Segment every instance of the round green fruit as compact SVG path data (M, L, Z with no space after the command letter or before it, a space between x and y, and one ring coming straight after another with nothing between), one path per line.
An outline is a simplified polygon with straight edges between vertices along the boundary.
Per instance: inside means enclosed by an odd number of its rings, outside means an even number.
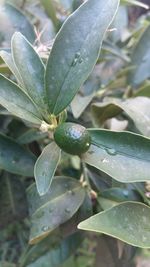
M80 155L84 153L89 149L91 142L91 138L89 133L86 128L78 124L72 123L63 123L56 128L54 134L54 139L57 145L64 151L70 154L75 155Z

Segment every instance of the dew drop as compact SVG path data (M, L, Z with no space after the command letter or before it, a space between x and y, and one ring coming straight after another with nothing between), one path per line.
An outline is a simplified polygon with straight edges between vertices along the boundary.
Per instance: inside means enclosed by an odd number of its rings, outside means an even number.
M18 162L19 160L19 158L17 156L13 158L12 163L14 164Z
M78 61L78 60L79 59L75 58L72 63L73 68L75 65L76 67L76 65Z
M81 56L80 52L77 52L75 55L74 59L72 63L72 66L76 66L77 63L82 63L83 61L82 57Z
M69 208L66 208L65 211L66 213L70 213L71 212Z
M19 158L18 157L14 157L12 161L13 164L17 163L19 160Z
M123 193L124 196L127 197L128 197L129 194L127 190L124 190Z
M50 229L49 226L43 226L42 229L42 231L46 232Z
M105 158L102 160L102 163L109 163L109 160Z
M115 149L111 149L107 148L106 151L108 154L113 156L117 155L117 151Z

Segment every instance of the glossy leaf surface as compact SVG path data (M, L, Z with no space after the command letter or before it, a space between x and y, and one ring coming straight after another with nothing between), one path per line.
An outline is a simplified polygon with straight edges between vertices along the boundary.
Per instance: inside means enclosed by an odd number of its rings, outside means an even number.
M14 83L4 77L5 76L0 75L0 104L6 108L9 112L18 117L32 123L41 125L41 116L38 111L31 99Z
M134 246L145 248L150 248L150 228L149 224L150 216L150 208L142 203L134 202L127 202L116 206L110 209L93 216L90 218L80 223L78 227L80 229L102 233L106 234L119 239Z
M46 1L48 0L40 0L40 1L44 8L47 14L51 19L56 28L58 27L59 21L56 15L56 9L52 0Z
M50 267L48 266L54 267L58 266L61 264L70 257L72 253L73 254L80 245L82 240L81 237L83 236L79 233L76 233L65 239L57 245L56 243L46 254L42 256L32 263L26 266L29 267Z
M37 188L38 191L40 195L43 195L48 191L55 173L56 169L60 159L61 151L59 147L57 146L55 142L53 142L51 143L45 147L40 156L37 160L35 165L34 172Z
M116 132L105 130L97 130L91 129L90 132L92 139L92 144L88 152L83 155L82 160L87 163L106 173L112 177L120 182L126 182L126 183L130 182L149 181L150 177L149 172L150 174L150 139L146 138L145 137L127 132Z
M53 230L66 221L68 221L76 212L79 208L83 202L85 197L85 190L78 181L72 178L68 177L55 177L52 181L51 186L49 190L45 195L40 197L37 191L35 184L30 186L27 192L29 205L29 210L32 226L31 224L30 243L35 244L49 234Z
M74 234L78 232L77 226L81 221L86 219L90 217L92 214L92 205L91 200L88 195L86 195L82 205L81 206L71 219L61 225L49 235L40 242L34 245L35 246L30 246L30 249L25 254L22 259L22 265L25 266L30 263L34 262L39 258L44 255L48 252L55 247L58 247L61 241ZM82 242L83 238L83 233L80 232L80 242Z
M131 63L135 68L131 72L129 76L129 82L132 83L133 86L136 86L140 84L145 80L150 77L150 48L149 44L150 36L150 25L149 25L139 40L131 56Z
M46 96L44 90L44 66L41 60L36 52L32 46L27 40L21 33L15 33L12 38L12 54L15 64L16 65L24 84L26 90L28 94L36 104L43 115L44 114L45 114L47 108L46 103ZM22 50L20 54L20 46Z
M29 151L24 149L24 148L14 141L6 136L0 134L0 169L3 169L7 171L15 174L19 174L25 176L33 176L33 173L35 161L36 159L34 155L29 152Z
M17 142L21 144L26 144L34 142L32 141L37 141L45 138L46 136L47 138L47 133L44 133L36 129L29 129L17 138Z
M105 210L117 205L122 202L131 201L139 201L141 200L140 196L136 193L136 191L124 189L125 188L112 188L107 190L106 190L102 192L98 198L98 201L103 210Z
M33 43L35 39L35 34L32 26L25 15L18 9L14 6L8 3L1 3L7 1L1 1L0 8L0 16L1 20L0 31L5 36L5 40L7 40L8 44L9 47L10 45L10 41L12 36L14 32L18 31L25 35L28 40Z
M112 21L117 10L119 2L118 0L100 0L88 0L77 9L66 21L59 32L55 40L48 62L46 72L46 88L49 101L49 108L50 112L56 115L60 113L71 101L92 70L98 58L102 41L104 36L104 34Z
M123 101L116 99L109 100L101 104L102 103L96 103L92 105L92 113L96 124L100 126L101 125L108 119L113 117L119 114L120 112L125 111L129 117L133 120L138 130L143 134L148 137L150 137L150 99L146 97L138 97L134 98Z
M8 67L15 76L19 84L23 87L24 87L24 85L22 79L18 70L13 61L12 55L9 53L5 51L0 51L0 55L3 59Z

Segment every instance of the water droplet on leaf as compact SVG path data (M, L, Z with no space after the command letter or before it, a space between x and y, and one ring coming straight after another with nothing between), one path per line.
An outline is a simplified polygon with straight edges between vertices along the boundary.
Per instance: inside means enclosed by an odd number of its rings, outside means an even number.
M76 60L77 59L80 58L81 54L80 56L80 52L77 52L75 55Z
M102 163L109 163L109 160L105 158L102 160Z
M42 229L42 231L46 232L50 229L49 226L43 226Z
M128 197L129 193L126 189L125 191L124 189L123 194L125 197Z
M70 213L71 212L69 208L66 208L65 211L66 213Z
M76 65L78 61L78 60L79 59L75 58L72 63L72 66L76 66Z
M113 156L117 155L117 151L116 150L112 148L113 149L109 148L111 149L107 148L106 151L109 155L113 155Z
M74 59L72 63L72 66L76 66L77 63L82 63L83 61L82 57L81 56L80 52L77 52L75 55Z

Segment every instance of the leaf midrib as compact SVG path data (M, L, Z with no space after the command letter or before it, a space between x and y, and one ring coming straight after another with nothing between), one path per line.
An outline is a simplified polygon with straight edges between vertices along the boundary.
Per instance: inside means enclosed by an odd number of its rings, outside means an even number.
M34 216L41 210L47 206L51 203L52 203L59 200L60 199L64 197L66 196L64 195L68 195L68 191L67 191L64 192L64 193L51 200L47 202L43 205L38 208L32 215L32 218ZM69 191L71 191L75 192L79 190L80 189L81 189L83 188L79 185L77 186L72 190L70 189Z
M71 65L65 76L58 94L57 95L57 99L53 108L53 112L55 115L55 111L59 98L60 95L63 87L66 81L66 80L70 73L72 69L73 68L75 67ZM84 40L82 45L81 46L75 53L76 55L76 53L80 53L80 52L82 49L88 38L92 31L95 26L96 24L97 26L97 22L99 19L99 15L98 18L92 27ZM99 48L100 51L102 41L101 42ZM103 11L105 8L104 8L100 11L102 11L103 14ZM105 29L108 30L106 29L110 26L108 25L109 26ZM46 90L47 92L47 88L46 86ZM104 6L106 7L106 5ZM104 33L103 34L104 36Z
M35 119L39 120L40 123L41 119L37 117L36 116L35 114L30 111L26 110L25 106L24 108L18 104L15 104L13 103L14 106L18 107L23 110L25 110L25 112L26 112L30 115L31 114ZM8 100L5 98L0 96L1 99L5 99L3 100L8 103ZM20 116L16 114L18 113L14 113L15 114L13 115ZM9 111L7 107L6 109ZM12 113L12 112L11 111L11 113ZM24 119L25 119L25 118L24 117Z
M116 149L111 147L105 146L107 145L101 144L99 142L99 144L93 141L92 140L92 144L97 147L98 147L103 150L105 150L114 149L116 152L117 153L116 155L109 155L113 157L117 156L118 153L120 155L124 156L128 156L129 158L133 158L137 160L143 161L150 162L150 160L145 159L131 155L127 153L119 151Z

